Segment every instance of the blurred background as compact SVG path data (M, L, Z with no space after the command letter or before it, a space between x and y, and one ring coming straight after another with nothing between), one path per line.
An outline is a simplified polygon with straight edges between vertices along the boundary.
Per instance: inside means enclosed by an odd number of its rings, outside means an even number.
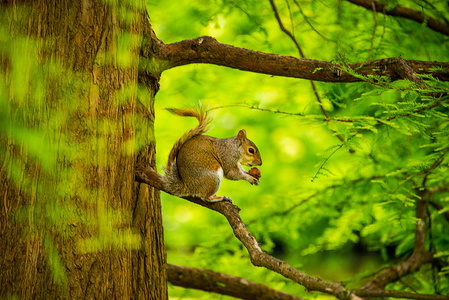
M434 148L422 147L434 141L428 128L445 132L447 119L419 118L396 118L391 126L376 126L376 119L415 109L413 105L427 100L408 82L399 81L382 87L368 82L335 84L316 82L316 89L330 117L354 120L350 122L326 122L309 81L256 74L212 65L197 64L177 68L163 72L155 104L156 112L155 132L157 147L157 167L161 173L173 143L183 132L197 125L196 119L176 117L163 108L196 106L199 102L212 109L213 121L209 135L220 138L235 136L240 129L245 128L248 136L259 148L263 161L259 186L225 180L218 194L231 197L240 208L242 219L261 244L264 250L309 274L326 280L347 281L349 285L358 286L386 265L397 262L412 251L414 238L414 189L422 169L436 159ZM448 37L415 22L370 11L346 1L275 1L284 26L293 33L306 58L328 61L353 63L392 57L432 61L449 61ZM254 50L298 57L298 50L290 38L281 31L269 1L189 1L147 0L150 22L158 36L165 44L208 35L223 43ZM233 236L231 228L221 215L181 199L162 193L165 235L169 263L198 268L204 268L246 278L296 295L310 297L303 288L270 271L252 266L247 253ZM417 9L437 18L449 15L446 1L400 1L401 5ZM169 291L172 299L217 299L217 295L171 287ZM420 286L422 292L435 292L428 279L433 270L425 269L423 274L414 277L409 284ZM447 229L436 218L434 229L438 231L438 244L448 246ZM445 183L444 168L434 182ZM448 206L447 193L439 198ZM447 287L447 282L439 281L440 288ZM432 84L447 89L447 84Z

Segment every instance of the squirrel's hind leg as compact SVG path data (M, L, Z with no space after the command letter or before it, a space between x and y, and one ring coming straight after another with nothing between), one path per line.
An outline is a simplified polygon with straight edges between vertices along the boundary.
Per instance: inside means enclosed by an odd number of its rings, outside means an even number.
M231 198L224 196L218 196L215 195L208 197L206 201L213 203L218 202L224 201L228 201L232 204L233 202Z

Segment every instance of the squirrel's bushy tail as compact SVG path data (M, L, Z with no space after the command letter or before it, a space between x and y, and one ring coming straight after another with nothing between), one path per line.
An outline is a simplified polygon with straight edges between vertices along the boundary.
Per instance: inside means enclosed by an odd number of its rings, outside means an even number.
M193 128L182 135L175 143L170 152L168 160L166 169L168 170L173 164L178 154L180 149L185 142L194 137L202 134L208 131L208 126L211 122L211 120L208 116L208 111L201 106L197 109L191 108L181 109L167 108L168 111L177 115L187 117L195 117L199 122L198 126Z

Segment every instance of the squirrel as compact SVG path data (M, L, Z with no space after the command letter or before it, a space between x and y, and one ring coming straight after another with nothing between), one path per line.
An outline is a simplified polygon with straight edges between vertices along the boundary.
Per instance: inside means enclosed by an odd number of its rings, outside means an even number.
M260 171L256 168L252 168L249 173L243 169L242 165L251 167L262 165L260 153L255 144L247 138L244 128L238 132L237 136L223 139L216 138L202 134L208 131L208 126L211 122L208 111L200 107L196 109L189 108L183 109L166 109L179 116L194 117L199 121L198 126L184 133L175 143L170 152L165 170L165 177L157 174L162 183L163 190L180 197L192 196L197 197L207 202L232 201L229 197L216 195L224 177L231 180L245 180L254 185L259 185Z

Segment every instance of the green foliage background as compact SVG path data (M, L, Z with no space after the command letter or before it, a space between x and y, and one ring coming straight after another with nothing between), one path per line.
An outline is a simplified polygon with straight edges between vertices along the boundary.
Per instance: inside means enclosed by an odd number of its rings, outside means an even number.
M448 85L429 78L425 91L406 80L391 83L385 78L364 78L366 82L345 84L315 83L331 120L325 122L309 81L256 74L210 65L190 65L166 71L162 74L159 92L156 97L156 134L158 167L161 172L174 141L186 130L196 125L196 120L173 116L163 108L197 105L198 101L213 109L214 120L210 135L223 138L236 135L239 129L245 128L249 138L257 144L263 159L261 184L256 187L244 182L224 181L219 194L230 196L241 209L242 219L267 252L310 274L327 280L348 281L351 287L359 287L383 267L401 262L413 249L415 226L415 203L427 172L432 168L425 185L432 193L431 202L441 205L437 210L431 205L426 246L448 264L449 227L443 214L449 210L448 171L449 124L448 119ZM85 74L72 73L56 63L36 62L39 46L20 35L10 37L8 24L0 23L0 59L11 59L11 68L0 71L0 140L13 147L0 151L2 169L14 183L23 182L23 192L37 200L14 213L14 221L25 224L24 237L40 239L57 282L64 285L67 279L53 239L56 233L47 229L53 225L64 238L71 238L70 223L78 223L98 228L98 236L76 242L81 253L111 249L133 249L140 244L139 236L114 227L131 219L130 212L110 209L105 214L98 191L85 188L83 174L68 165L87 162L86 152L96 147L99 154L107 151L107 143L98 133L114 132L120 126L106 121L78 124L72 116L87 109L78 101L87 91ZM344 1L292 1L276 1L285 26L293 32L307 58L338 62L357 62L397 56L410 59L448 62L449 45L447 37L412 21L377 14ZM279 28L268 1L187 1L147 0L150 21L158 37L166 43L210 35L227 44L265 52L296 56L298 52L293 43ZM162 193L165 234L169 263L208 269L246 278L297 295L310 298L303 288L270 271L252 266L247 253L233 236L231 229L224 218L216 213L180 199ZM395 284L390 288L427 293L447 293L449 289L448 268L433 269L429 266ZM443 21L448 14L447 1L389 1L420 10ZM130 63L134 36L125 33L117 40L116 59L122 68ZM75 189L83 202L93 201L100 205L97 214L75 211L77 203L67 201ZM216 295L170 287L171 298L217 299ZM129 85L116 95L118 105L125 103L139 88ZM123 146L124 155L130 154L143 144L144 138L136 139ZM81 144L77 143L72 130L86 130L87 139ZM56 103L45 102L55 90L62 95ZM39 180L30 174L34 167L42 169ZM98 64L107 64L111 57L104 53ZM21 161L20 150L31 158L29 162ZM143 124L137 115L132 123ZM62 86L46 85L55 81Z
M415 223L415 201L425 172L439 157L443 160L429 177L427 188L448 187L448 159L446 155L448 144L447 94L438 99L423 92L406 80L376 86L370 82L341 84L317 83L317 89L332 120L326 123L308 81L263 75L208 65L191 65L163 72L161 88L156 98L156 132L158 166L161 172L173 143L186 130L194 126L196 121L172 116L162 108L196 105L198 101L211 108L235 104L248 106L223 107L213 111L214 121L210 135L223 138L236 135L239 129L245 128L250 139L258 145L263 159L261 185L256 187L244 182L224 181L218 194L230 196L241 209L241 217L266 251L313 275L329 280L348 281L354 286L358 286L387 264L395 264L412 252ZM350 63L391 57L435 61L447 61L449 50L448 38L412 21L372 12L344 1L276 1L284 24L295 36L307 58ZM213 36L220 42L254 50L285 55L297 56L298 52L293 43L280 29L268 1L149 1L150 21L158 37L165 43L207 35ZM269 271L251 266L247 253L233 236L225 219L213 212L163 193L164 224L169 263L208 269L242 277L299 295L303 293L303 288ZM424 269L420 272L405 279L408 284L396 284L392 288L430 293L448 291L447 270ZM432 200L444 206L443 211L432 210L431 245L447 262L448 226L441 212L449 210L449 193L434 193ZM399 1L400 5L418 9L438 18L449 15L445 1ZM218 296L175 288L169 290L173 298L214 298ZM431 80L430 89L447 93L447 84ZM436 109L430 108L436 101L443 102ZM343 147L335 132L345 139Z

